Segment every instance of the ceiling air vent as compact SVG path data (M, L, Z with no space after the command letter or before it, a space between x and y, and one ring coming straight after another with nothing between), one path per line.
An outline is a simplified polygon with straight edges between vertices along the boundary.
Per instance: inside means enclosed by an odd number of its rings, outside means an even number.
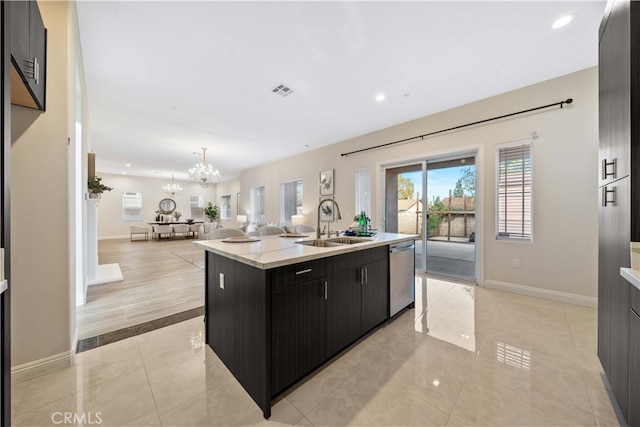
M291 88L286 85L281 83L273 88L272 87L272 92L279 95L283 97L286 97L294 93L295 91Z

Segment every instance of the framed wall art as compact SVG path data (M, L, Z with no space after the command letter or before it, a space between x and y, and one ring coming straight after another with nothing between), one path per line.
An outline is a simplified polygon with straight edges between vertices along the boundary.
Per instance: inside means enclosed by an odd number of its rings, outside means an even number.
M333 169L320 172L319 183L320 181L319 190L321 196L334 195L334 170Z

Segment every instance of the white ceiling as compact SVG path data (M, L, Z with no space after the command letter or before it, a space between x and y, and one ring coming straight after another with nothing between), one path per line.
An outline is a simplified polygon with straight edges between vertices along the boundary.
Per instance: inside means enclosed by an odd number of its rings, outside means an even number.
M222 181L236 176L244 169L353 137L585 68L597 64L597 31L606 3L593 1L523 1L321 2L249 2L123 1L107 2L81 1L77 3L93 144L98 172L187 179L186 169L201 161L200 147L208 147L207 160L223 173ZM554 20L568 12L575 18L568 26L555 30L550 27ZM284 99L270 91L281 82L297 91ZM387 95L383 103L374 100L378 92Z

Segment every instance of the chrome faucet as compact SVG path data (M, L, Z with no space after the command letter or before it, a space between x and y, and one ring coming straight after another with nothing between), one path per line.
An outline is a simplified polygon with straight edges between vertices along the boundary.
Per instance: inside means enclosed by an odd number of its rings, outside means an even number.
M340 220L342 219L339 206L335 200L331 199L325 199L320 202L318 206L317 213L317 239L321 239L320 220L320 213L321 209L324 204L329 202L333 203L336 211L334 214L334 220ZM327 227L327 231L329 238L331 235L329 223L328 221Z

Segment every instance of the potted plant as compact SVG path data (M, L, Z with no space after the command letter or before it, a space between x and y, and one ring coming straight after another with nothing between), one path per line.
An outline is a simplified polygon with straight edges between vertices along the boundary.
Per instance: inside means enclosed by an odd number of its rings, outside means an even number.
M88 191L91 198L99 198L99 195L106 191L110 191L114 189L101 183L102 177L96 176L92 179L88 180ZM97 196L91 196L92 194Z
M218 216L218 206L215 206L210 202L209 201L203 212L209 218L211 222L217 220Z
M174 211L173 213L174 219L175 217L176 222L178 222L182 214L178 211Z

